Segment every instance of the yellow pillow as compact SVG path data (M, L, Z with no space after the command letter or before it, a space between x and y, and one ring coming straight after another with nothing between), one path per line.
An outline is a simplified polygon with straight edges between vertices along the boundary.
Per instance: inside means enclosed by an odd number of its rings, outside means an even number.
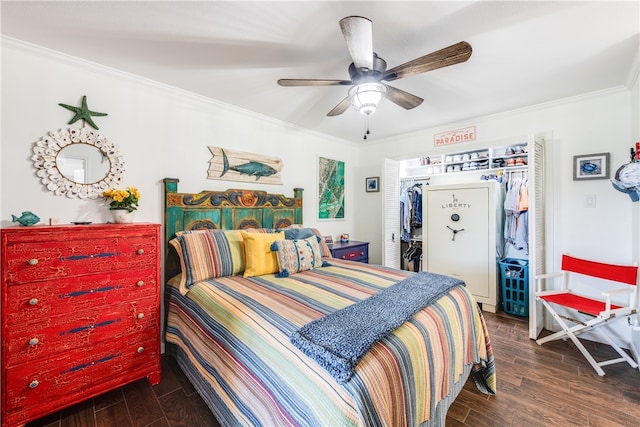
M279 266L276 253L271 251L270 247L273 242L284 239L284 232L274 233L254 233L241 231L244 242L245 250L245 268L243 277L261 276L261 275L279 273Z

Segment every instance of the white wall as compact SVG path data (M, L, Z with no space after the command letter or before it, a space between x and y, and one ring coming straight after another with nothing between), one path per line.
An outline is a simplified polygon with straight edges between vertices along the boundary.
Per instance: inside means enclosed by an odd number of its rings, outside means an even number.
M166 177L180 178L179 191L194 192L207 189L250 188L292 196L294 187L304 187L304 223L334 236L353 229L355 221L354 185L358 147L349 142L304 130L275 120L118 71L7 38L2 38L2 137L0 155L0 227L11 226L11 214L19 215L22 211L33 210L45 223L50 218L58 218L62 224L80 220L105 223L110 217L103 200L78 200L54 195L46 190L35 175L31 160L32 145L48 132L68 127L78 127L80 122L67 126L73 114L57 104L78 105L85 94L90 110L109 113L107 117L94 117L100 132L119 145L126 162L124 185L138 187L142 195L140 208L136 215L136 221L161 222L163 213L162 179ZM280 157L285 165L282 174L283 185L207 180L208 161L212 157L206 146L232 147L238 150ZM317 221L317 155L344 161L346 166L346 219L341 221Z

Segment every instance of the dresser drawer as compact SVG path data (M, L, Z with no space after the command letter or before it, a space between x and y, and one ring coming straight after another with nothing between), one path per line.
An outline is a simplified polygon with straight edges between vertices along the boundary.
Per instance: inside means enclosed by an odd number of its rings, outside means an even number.
M109 272L134 266L154 264L157 258L157 241L155 235L141 237L129 238L118 237L87 240L72 240L65 242L52 241L48 242L13 242L9 241L4 249L5 253L3 257L6 263L3 275L8 285L33 281L51 279L63 279L67 277L102 272Z
M157 338L143 340L136 336L123 339L115 340L108 346L97 346L88 351L84 348L78 348L61 354L55 359L20 365L7 370L7 377L6 410L11 411L25 406L44 405L49 401L58 399L72 392L78 392L100 384L104 380L111 379L137 367L155 364L155 359L160 356Z
M333 258L338 258L348 260L363 262L368 262L368 243L342 244L340 248L335 246L331 249Z
M122 301L136 300L157 294L159 287L157 280L157 271L155 267L145 269L88 275L86 276L8 286L6 290L7 294L5 320L8 325L20 324L33 321L40 322L43 318L104 306Z
M139 339L153 339L158 332L156 327L159 323L157 308L157 303L153 297L133 302L113 305L101 311L93 310L77 311L60 316L48 317L37 323L25 324L20 324L10 328L5 338L8 351L7 358L7 366L11 367L23 363L30 363L43 358L57 358L58 354L73 348L90 348L104 341L109 341L109 347L112 341L133 334L138 334Z

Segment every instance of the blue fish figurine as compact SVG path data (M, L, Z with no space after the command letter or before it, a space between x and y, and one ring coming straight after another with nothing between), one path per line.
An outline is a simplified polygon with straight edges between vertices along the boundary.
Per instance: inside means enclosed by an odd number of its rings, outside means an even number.
M229 170L235 171L241 174L244 174L256 177L256 181L263 177L269 176L277 173L278 171L268 165L263 163L252 161L240 165L234 166L230 166L229 162L224 150L221 150L223 155L223 171L220 176L221 177L225 175Z
M16 215L12 215L12 222L17 222L22 226L31 226L39 222L40 218L36 215L30 211L26 211L21 213L23 214L19 217L14 216Z

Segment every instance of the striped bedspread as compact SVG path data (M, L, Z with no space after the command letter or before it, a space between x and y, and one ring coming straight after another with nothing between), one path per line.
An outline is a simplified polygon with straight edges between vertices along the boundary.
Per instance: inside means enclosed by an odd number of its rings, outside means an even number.
M495 374L489 337L482 317L473 298L464 287L457 287L374 345L357 366L350 380L342 385L288 341L291 333L309 322L371 296L414 273L371 265L333 259L331 265L282 278L269 275L245 279L238 275L198 283L183 297L176 288L169 286L166 340L181 365L222 425L305 426L400 426L443 425L447 409L462 387L472 368L484 367L483 373L490 390L495 390Z

